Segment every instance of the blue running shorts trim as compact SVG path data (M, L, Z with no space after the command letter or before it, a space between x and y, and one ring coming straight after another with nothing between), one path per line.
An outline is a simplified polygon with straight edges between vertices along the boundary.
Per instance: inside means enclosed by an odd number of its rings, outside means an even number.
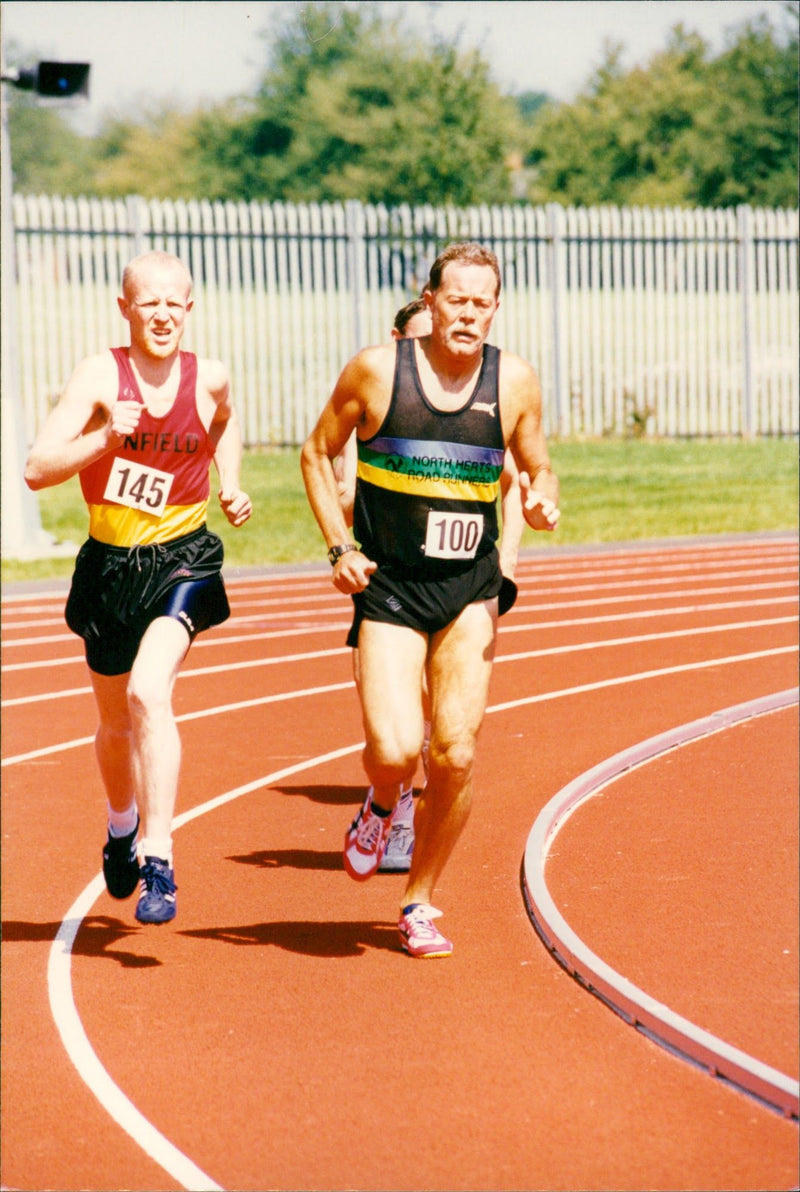
M204 528L179 539L154 547L114 548L89 538L79 553L65 614L68 626L84 640L87 662L92 671L109 676L127 673L131 669L146 629L155 619L165 616L181 621L192 641L198 632L227 620L230 610L220 570L223 556L221 539Z

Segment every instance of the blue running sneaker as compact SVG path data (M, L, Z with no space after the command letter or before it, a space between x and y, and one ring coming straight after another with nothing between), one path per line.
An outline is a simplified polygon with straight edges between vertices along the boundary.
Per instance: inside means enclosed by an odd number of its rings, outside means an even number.
M108 892L113 898L121 900L128 898L135 891L140 879L140 870L136 849L136 841L139 829L139 821L137 817L136 827L130 834L120 837L108 836L107 842L103 849L103 874Z
M163 923L172 920L176 913L176 907L174 874L167 861L156 857L146 856L145 863L141 868L141 890L135 914L136 919L143 923Z

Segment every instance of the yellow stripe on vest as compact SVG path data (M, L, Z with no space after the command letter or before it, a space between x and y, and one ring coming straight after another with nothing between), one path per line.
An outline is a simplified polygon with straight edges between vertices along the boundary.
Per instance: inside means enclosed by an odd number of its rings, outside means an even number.
M434 499L475 501L489 503L496 501L499 489L499 481L490 483L481 483L424 477L387 471L359 461L357 469L358 478L379 488L408 495Z
M109 504L89 505L89 533L92 538L111 546L131 548L136 545L149 545L170 541L200 528L205 524L208 504L208 499L194 504L166 506L163 515L159 518L122 505Z

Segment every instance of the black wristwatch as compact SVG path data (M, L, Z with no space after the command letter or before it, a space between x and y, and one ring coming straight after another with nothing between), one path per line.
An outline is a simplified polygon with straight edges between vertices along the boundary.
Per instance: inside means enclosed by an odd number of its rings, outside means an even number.
M358 551L360 548L355 544L351 544L336 545L330 548L327 555L328 560L333 567L341 556L350 551Z

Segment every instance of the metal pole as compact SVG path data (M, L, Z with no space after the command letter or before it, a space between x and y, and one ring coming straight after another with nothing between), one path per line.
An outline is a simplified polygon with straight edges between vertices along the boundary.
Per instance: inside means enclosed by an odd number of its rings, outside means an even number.
M75 553L75 547L70 544L59 544L41 525L38 501L23 479L24 463L28 449L21 398L16 282L16 266L13 205L12 166L4 87L0 86L1 125L0 218L2 225L2 288L0 363L2 367L0 382L0 405L2 416L2 557L28 559Z

